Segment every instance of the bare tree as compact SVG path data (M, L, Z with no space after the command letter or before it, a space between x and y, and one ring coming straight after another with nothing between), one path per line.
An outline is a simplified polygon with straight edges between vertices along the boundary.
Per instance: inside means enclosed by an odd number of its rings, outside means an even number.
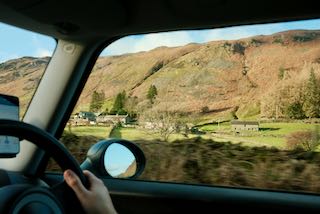
M152 129L161 136L162 139L166 141L168 140L171 134L179 132L181 129L181 123L179 122L179 118L177 113L166 111L159 111L153 110L155 111L150 111L146 113L143 115L143 119L149 128Z

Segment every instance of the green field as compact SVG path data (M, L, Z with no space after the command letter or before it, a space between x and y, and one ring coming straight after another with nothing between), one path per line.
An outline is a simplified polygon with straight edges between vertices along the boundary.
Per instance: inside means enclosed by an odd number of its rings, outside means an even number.
M275 147L281 149L286 149L286 137L291 133L301 131L308 131L315 130L316 126L320 127L320 125L301 123L297 122L291 123L260 123L260 132L246 132L238 134L237 135L231 131L230 123L225 122L218 125L216 124L204 125L198 129L207 133L199 136L205 139L211 139L220 142L225 142L240 143L247 146L258 146ZM110 137L119 138L135 141L135 140L160 141L161 137L159 134L149 130L134 128L128 128L121 127L114 129ZM71 132L79 136L94 136L100 138L108 138L112 127L98 126L79 126L77 127L71 127ZM170 142L187 139L186 135L178 134L170 134L168 141ZM193 135L189 134L188 138L196 137L200 135ZM68 126L64 130L69 131Z
M88 135L94 136L100 138L108 138L109 136L109 134L112 128L111 126L75 126L71 127L71 132L74 134L78 136L90 136ZM64 130L69 132L69 128L67 126Z
M121 127L114 131L111 137L120 138L134 141L137 140L143 140L152 141L156 140L160 141L161 140L161 136L157 133L153 132L150 130L141 129L131 128L127 128ZM171 142L177 140L181 140L186 139L186 136L185 136L181 134L171 134L169 137L168 141ZM188 135L188 138L196 137L198 135Z
M320 125L303 123L301 122L295 122L291 123L260 123L260 132L244 132L238 135L236 135L231 131L231 127L230 123L223 123L218 125L216 124L211 124L200 127L200 130L212 133L212 138L218 141L229 141L237 143L242 143L249 146L259 146L276 147L281 149L285 148L286 136L292 133L300 131L311 131L315 130L317 126L320 127Z
M292 123L260 123L260 129L259 133L273 135L285 135L294 132L299 131L303 131L312 130L316 127L314 126L319 126L320 128L320 125L310 124L305 123L301 122L296 122ZM200 129L204 131L230 131L231 127L230 123L226 122L218 125L216 124L211 124L202 126Z

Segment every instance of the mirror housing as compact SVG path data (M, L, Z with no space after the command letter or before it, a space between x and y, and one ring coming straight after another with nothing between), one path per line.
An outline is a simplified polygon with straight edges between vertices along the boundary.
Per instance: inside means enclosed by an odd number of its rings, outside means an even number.
M135 178L139 176L143 172L145 165L146 160L144 154L140 148L135 144L129 141L121 139L105 139L107 140L102 140L95 144L91 146L87 153L86 159L81 165L81 169L88 170L92 172L96 175L101 176L115 178ZM130 176L118 176L112 175L113 173L108 172L108 166L106 166L106 159L108 160L111 155L113 149L112 149L115 145L119 145L116 147L123 149L127 154L132 153L134 159L131 164L128 164L128 167L135 164L135 172L130 174ZM125 175L127 173L121 173L121 175ZM117 164L120 165L120 163ZM118 163L113 163L116 164Z

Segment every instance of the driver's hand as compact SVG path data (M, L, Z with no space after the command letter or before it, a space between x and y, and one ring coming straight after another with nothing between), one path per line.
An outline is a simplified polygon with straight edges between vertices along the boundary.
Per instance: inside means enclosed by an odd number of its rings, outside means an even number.
M64 173L64 178L66 182L73 190L77 196L83 207L87 214L88 213L102 214L117 213L114 207L108 191L103 182L93 174L85 169L83 172L86 177L87 177L90 187L89 189L86 189L81 182L78 176L74 172L70 170L66 170Z

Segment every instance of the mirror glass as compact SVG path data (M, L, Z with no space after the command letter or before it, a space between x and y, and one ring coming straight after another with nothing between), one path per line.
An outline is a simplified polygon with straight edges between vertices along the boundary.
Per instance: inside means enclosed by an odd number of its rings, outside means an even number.
M122 145L118 143L112 143L107 149L105 153L104 160L104 164L105 168L109 175L116 178L127 178L133 176L136 172L137 167L136 166L136 161L135 157L131 151L129 149Z

